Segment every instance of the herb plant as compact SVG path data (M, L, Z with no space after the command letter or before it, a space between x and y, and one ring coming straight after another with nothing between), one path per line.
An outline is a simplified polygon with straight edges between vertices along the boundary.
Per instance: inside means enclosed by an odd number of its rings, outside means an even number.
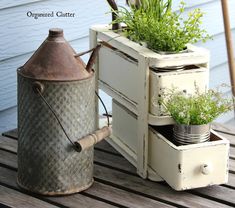
M124 28L124 34L130 39L136 42L146 42L147 47L155 51L163 51L178 52L186 48L186 43L195 43L200 40L204 42L210 38L210 37L205 30L200 28L202 21L203 14L200 9L196 9L188 14L188 18L183 18L182 16L185 10L185 3L182 1L180 4L178 11L172 11L172 0L140 0L139 6L131 5L129 10L123 7L119 7L119 11L116 11L117 16L116 23L125 23L127 28Z
M211 89L204 93L200 93L197 86L196 91L194 95L190 95L182 91L179 91L175 89L165 91L160 102L166 109L170 113L173 118L178 124L193 125L198 125L207 124L211 122L215 119L220 115L234 109L234 104L233 99L224 97L222 92L219 89L215 90Z

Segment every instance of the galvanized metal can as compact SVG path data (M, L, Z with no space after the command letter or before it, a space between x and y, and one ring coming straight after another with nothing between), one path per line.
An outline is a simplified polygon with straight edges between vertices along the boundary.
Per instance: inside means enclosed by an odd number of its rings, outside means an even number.
M181 145L192 144L200 143L208 141L210 138L210 132L211 126L210 124L198 125L191 125L175 124L173 128L174 138L177 144Z
M41 89L43 97L52 108L72 141L75 141L90 133L94 132L96 127L95 102L95 81L93 72L87 71L83 62L74 57L74 52L70 45L63 39L63 31L58 29L51 30L47 39L25 65L18 70L18 130L19 134L18 149L18 176L17 178L19 186L33 192L48 195L54 195L69 194L81 191L92 185L93 181L93 147L87 148L86 150L79 152L73 147L50 109L34 89L35 83L40 83L43 89Z

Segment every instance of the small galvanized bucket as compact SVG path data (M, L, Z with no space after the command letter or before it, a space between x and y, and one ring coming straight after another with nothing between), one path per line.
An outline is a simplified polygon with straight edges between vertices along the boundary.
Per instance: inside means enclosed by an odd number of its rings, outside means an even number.
M175 142L180 145L194 144L199 143L205 142L209 140L210 138L210 132L211 126L210 124L200 125L191 125L175 124L173 129L174 137Z

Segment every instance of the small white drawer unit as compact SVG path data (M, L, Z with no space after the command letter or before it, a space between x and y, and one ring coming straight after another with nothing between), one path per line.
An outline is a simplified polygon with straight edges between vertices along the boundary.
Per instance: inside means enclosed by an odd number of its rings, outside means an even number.
M213 132L210 142L195 145L179 146L174 145L165 134L159 133L155 126L160 126L169 125L174 123L173 119L165 112L158 102L164 89L174 87L184 90L190 93L194 93L195 82L201 92L208 88L209 74L209 51L189 44L187 53L171 54L160 54L152 51L112 31L109 26L100 26L95 26L90 29L90 47L93 48L98 44L102 45L95 65L97 89L101 89L113 98L113 120L112 125L113 129L113 133L109 142L137 168L137 172L141 177L159 181L164 180L176 190L181 190L205 186L215 184L226 183L228 172L228 143L226 139L222 138ZM178 70L169 70L171 67ZM183 66L184 70L179 69Z

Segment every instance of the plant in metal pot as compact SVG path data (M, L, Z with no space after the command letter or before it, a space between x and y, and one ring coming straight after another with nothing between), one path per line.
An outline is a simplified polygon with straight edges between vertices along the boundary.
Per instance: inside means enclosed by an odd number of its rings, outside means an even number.
M179 91L176 88L165 90L161 99L160 104L164 106L176 123L173 128L174 136L175 141L180 144L187 144L203 142L208 141L210 136L210 125L212 121L222 114L234 109L234 98L230 98L225 96L219 88L215 90L210 89L203 93L200 93L198 88L195 84L195 93L192 95L185 92Z
M205 30L201 28L203 13L199 8L195 9L191 12L189 12L187 17L183 17L185 10L185 4L182 0L177 11L172 11L172 0L139 0L138 3L133 4L132 1L128 1L130 8L121 7L117 10L113 10L116 15L116 20L113 21L113 23L123 23L127 26L121 29L125 36L134 41L139 43L144 42L146 43L147 47L155 51L179 52L187 48L187 43L195 43L201 40L204 42L210 38L211 38Z

